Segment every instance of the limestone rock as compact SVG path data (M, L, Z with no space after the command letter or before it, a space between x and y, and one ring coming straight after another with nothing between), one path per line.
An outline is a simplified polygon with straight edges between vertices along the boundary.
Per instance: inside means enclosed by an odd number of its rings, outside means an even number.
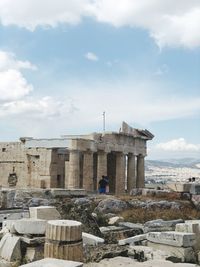
M95 212L108 213L116 213L120 212L128 207L126 202L118 199L112 198L108 198L110 199L105 199L101 201L100 202L96 208L95 207Z
M100 227L101 233L102 231L103 236L107 243L118 243L118 240L124 239L130 237L138 235L143 233L143 231L142 230L137 228L137 229L128 228L124 227L116 226L108 226L106 227Z
M122 222L124 221L124 218L123 217L115 216L116 217L111 217L108 222L109 225L119 224L117 223Z
M134 200L129 201L129 203L132 207L133 208L153 209L179 209L181 205L180 204L180 203L173 201L159 200L161 201L147 200L143 201L134 199Z

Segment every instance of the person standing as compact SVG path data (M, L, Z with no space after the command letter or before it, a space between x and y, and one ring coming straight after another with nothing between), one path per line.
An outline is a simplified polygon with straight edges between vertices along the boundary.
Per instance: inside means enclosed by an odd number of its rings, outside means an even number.
M99 193L101 194L105 194L106 192L106 187L108 183L106 179L105 180L105 176L103 175L99 182Z

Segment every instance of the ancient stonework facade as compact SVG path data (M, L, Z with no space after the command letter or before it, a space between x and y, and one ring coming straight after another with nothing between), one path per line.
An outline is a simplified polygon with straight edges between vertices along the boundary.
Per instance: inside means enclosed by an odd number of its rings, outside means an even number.
M0 185L4 187L31 188L29 187L42 188L63 188L72 189L83 188L88 191L96 191L98 188L98 182L102 175L107 175L109 178L110 192L120 194L130 190L136 187L144 187L144 180L145 176L144 165L144 159L146 155L146 142L152 139L153 135L149 131L145 130L134 129L123 122L122 126L119 132L94 133L89 135L71 136L67 136L57 139L43 139L21 138L20 142L6 143L0 143Z

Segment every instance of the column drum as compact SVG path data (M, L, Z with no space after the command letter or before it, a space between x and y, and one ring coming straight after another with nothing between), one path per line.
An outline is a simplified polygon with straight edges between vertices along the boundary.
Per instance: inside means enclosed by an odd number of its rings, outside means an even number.
M44 257L47 258L54 258L66 260L77 261L82 261L83 259L83 253L82 230L82 224L79 222L71 220L53 220L47 222L46 237L44 251Z

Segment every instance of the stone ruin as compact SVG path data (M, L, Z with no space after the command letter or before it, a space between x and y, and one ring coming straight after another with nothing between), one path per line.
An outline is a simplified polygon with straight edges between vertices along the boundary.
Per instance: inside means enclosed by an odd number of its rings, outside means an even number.
M24 137L20 138L20 142L14 142L0 143L0 186L14 188L47 188L84 189L89 192L96 192L98 188L98 182L103 175L107 175L110 179L109 183L110 193L117 194L123 193L137 187L144 187L144 159L147 153L147 141L152 140L154 136L147 130L134 129L123 121L122 126L118 132L112 132L94 133L87 135L68 135L61 138L53 139L36 139L28 137Z
M88 233L82 232L81 223L77 221L69 220L61 220L61 216L55 207L51 206L29 207L30 218L26 218L10 220L5 220L0 234L0 267L22 266L33 267L39 266L44 267L55 267L78 267L82 266L89 267L113 266L114 259L103 260L102 263L83 263L84 259L83 254L88 253L88 249L97 250L96 255L101 255L102 258L114 258L117 256L126 254L126 258L121 257L117 258L121 265L132 262L136 267L151 266L158 266L158 261L163 266L171 266L172 263L179 266L178 262L187 267L192 266L200 261L200 220L191 220L187 221L179 220L169 221L157 220L145 223L145 225L124 222L123 218L117 217L110 217L109 226L100 228L103 238ZM105 242L113 242L114 238L118 244L118 247L113 247L113 252L111 243L106 246ZM124 239L125 234L128 233L130 237ZM108 236L112 237L112 241L109 241Z

